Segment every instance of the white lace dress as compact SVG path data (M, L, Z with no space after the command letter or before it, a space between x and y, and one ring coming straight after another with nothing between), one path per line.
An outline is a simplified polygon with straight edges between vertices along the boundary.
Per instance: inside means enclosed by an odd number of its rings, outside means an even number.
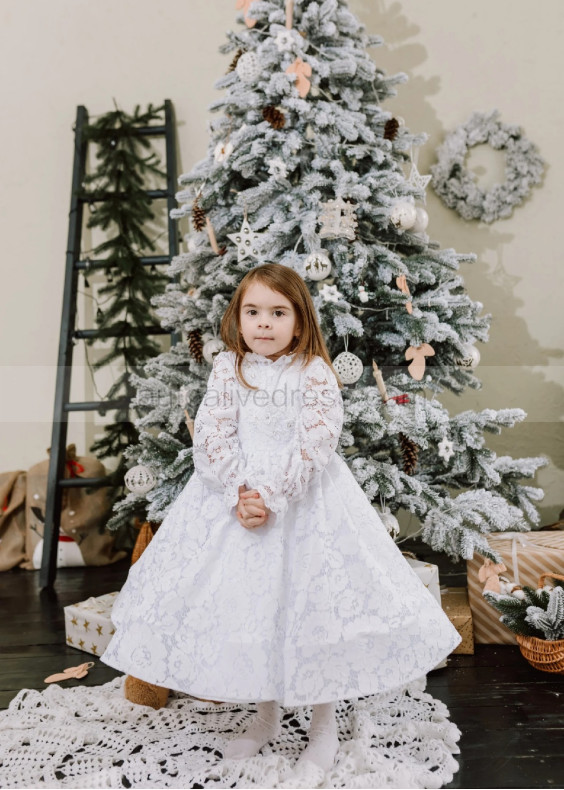
M460 643L460 636L400 552L343 459L336 451L343 421L343 401L333 372L320 356L302 370L302 360L286 354L273 361L262 355L247 352L243 364L244 377L259 390L248 390L236 380L234 351L223 351L216 355L206 394L195 417L193 451L195 471L139 560L134 564L112 611L116 632L101 659L110 666L148 682L203 698L229 702L276 700L283 706L305 705L369 695L393 689L426 674ZM265 526L247 531L237 520L238 487L244 484L259 491L271 513Z

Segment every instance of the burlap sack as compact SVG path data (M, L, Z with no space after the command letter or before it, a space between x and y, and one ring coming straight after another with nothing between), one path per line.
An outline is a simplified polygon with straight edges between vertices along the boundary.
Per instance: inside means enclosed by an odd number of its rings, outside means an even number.
M127 556L126 551L114 551L115 536L105 531L105 525L110 515L111 501L111 489L103 487L88 493L86 488L73 488L63 489L63 507L61 515L60 534L72 538L77 542L85 565L103 565L115 562ZM26 508L26 560L21 566L27 569L36 569L40 548L36 554L36 565L33 561L34 553L39 542L43 541L44 520L49 460L47 459L30 468L27 473ZM104 465L95 457L77 457L75 445L68 445L67 450L67 458L65 468L65 478L81 476L88 478L105 476L106 472Z
M0 571L5 571L18 566L26 559L25 547L26 533L25 505L26 485L26 471L18 471L0 473Z
M507 570L501 574L521 586L529 586L536 589L540 574L548 572L564 573L564 531L533 531L525 533L515 532L504 532L488 534L488 543L495 550L500 553ZM484 582L479 581L478 572L484 561L482 556L476 554L472 560L467 562L468 590L476 643L507 644L516 644L515 634L499 622L501 614L482 597Z

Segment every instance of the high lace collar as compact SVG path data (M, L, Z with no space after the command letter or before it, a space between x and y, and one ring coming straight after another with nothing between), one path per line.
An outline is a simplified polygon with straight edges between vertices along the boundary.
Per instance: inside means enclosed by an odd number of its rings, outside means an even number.
M265 356L261 354L254 352L245 352L245 356L244 359L250 362L265 363L271 365L282 365L288 362L293 359L295 355L294 353L282 355L275 360L272 360Z

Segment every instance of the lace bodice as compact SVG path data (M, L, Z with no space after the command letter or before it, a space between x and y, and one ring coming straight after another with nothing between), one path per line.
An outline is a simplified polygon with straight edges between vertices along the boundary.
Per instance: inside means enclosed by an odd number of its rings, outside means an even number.
M230 350L216 354L206 392L194 421L193 457L196 471L208 486L223 493L225 505L230 509L238 503L240 485L258 489L268 509L280 516L286 511L289 502L302 499L314 477L322 472L336 451L343 423L343 402L336 378L331 369L321 357L315 357L306 368L302 368L302 359L298 359L291 365L293 355L284 355L273 361L255 352L246 354L242 369L245 379L259 390L250 390L237 380L235 369L236 354Z

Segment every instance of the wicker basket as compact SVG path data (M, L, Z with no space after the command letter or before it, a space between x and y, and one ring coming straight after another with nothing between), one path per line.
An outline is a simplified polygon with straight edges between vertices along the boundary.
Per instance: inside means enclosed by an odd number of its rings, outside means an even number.
M560 640L546 640L535 637L515 635L522 654L533 667L539 670L554 673L564 674L564 639ZM538 584L538 588L543 588L545 578L552 578L564 581L564 576L556 573L545 573L540 576Z

